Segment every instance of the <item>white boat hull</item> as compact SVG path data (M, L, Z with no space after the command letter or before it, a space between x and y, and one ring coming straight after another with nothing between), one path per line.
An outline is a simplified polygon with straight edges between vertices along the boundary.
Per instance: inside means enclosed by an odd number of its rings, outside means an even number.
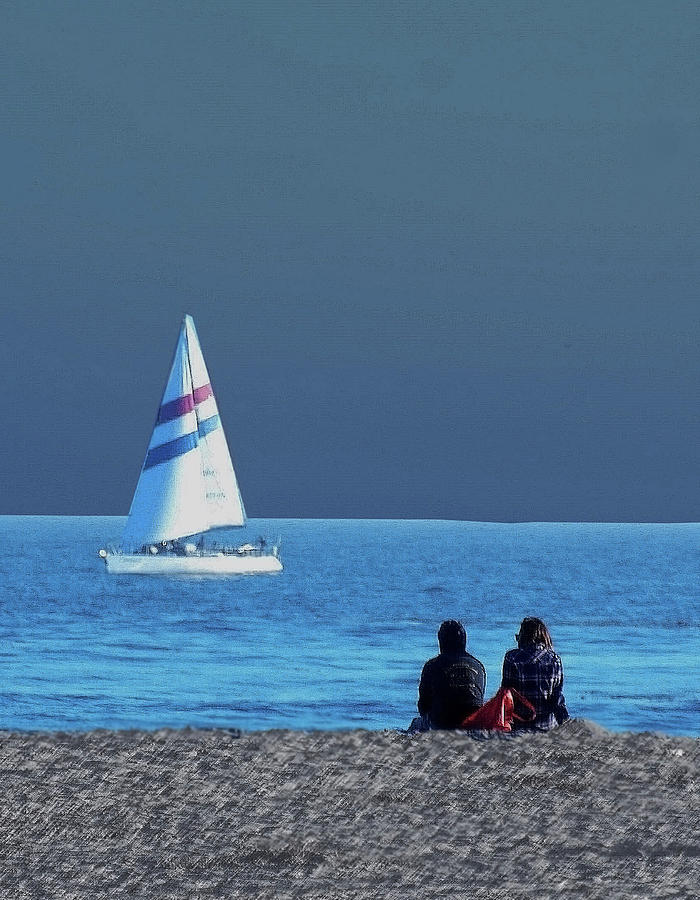
M272 554L262 555L235 554L167 555L156 555L109 553L104 557L108 573L112 574L157 575L163 576L196 575L262 574L280 572L284 568L278 557Z

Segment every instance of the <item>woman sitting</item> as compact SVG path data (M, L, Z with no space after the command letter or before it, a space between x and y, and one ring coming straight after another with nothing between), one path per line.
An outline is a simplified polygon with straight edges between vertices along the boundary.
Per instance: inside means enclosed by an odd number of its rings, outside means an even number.
M534 617L526 617L521 623L519 633L514 636L519 648L506 652L503 664L502 687L515 689L535 707L535 719L526 723L513 722L513 726L546 730L566 721L569 717L563 694L563 670L560 657L554 652L550 633L543 621Z

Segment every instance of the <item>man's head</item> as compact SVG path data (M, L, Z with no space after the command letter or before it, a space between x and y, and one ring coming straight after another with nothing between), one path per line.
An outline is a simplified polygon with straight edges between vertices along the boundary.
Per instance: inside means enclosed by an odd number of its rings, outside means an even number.
M441 653L453 653L464 652L466 648L466 632L464 627L459 621L453 620L446 620L441 625L438 632L438 640Z
M519 632L516 636L516 640L520 648L536 645L542 645L548 649L552 649L552 640L548 629L544 622L540 619L535 617L527 617L522 620Z

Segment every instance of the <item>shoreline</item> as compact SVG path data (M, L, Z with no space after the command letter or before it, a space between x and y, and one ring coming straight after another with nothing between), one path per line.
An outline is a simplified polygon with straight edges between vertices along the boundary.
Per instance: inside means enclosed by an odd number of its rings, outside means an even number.
M700 876L699 822L700 739L653 732L611 732L588 720L576 719L548 733L431 732L414 736L390 731L240 731L236 729L0 733L0 763L5 800L0 818L2 828L0 882L3 897L250 897L422 897L528 898L537 896L626 897L693 896Z
M121 727L90 727L73 729L59 728L0 728L0 746L5 739L29 737L50 739L54 737L76 738L94 735L109 736L161 736L182 734L201 735L221 734L239 738L266 735L347 735L356 734L379 735L393 735L411 737L434 732L420 732L410 733L407 728L385 727L292 728L288 727L257 728L217 725L166 725L153 728L144 728L139 726ZM522 728L509 733L486 730L475 730L457 729L440 733L462 736L475 740L514 740L534 734L549 735L567 729L575 723L577 729L583 729L587 737L606 735L611 738L646 737L700 742L700 735L664 731L660 729L636 730L632 729L614 730L593 720L580 717L573 717L562 725L546 731L532 731Z
M700 735L675 733L657 729L633 730L613 730L588 719L573 717L561 726L545 731L535 731L520 729L511 732L460 729L410 733L406 728L359 728L246 728L235 726L204 726L196 725L174 726L167 725L149 729L138 727L111 728L103 727L72 729L48 729L0 728L0 747L3 741L18 738L88 738L92 736L156 737L163 738L169 735L226 735L236 738L270 735L287 735L326 736L359 734L370 735L393 735L410 738L425 734L451 734L477 741L511 741L535 735L551 735L555 732L570 727L569 723L586 729L586 737L606 735L611 738L655 738L685 741L700 741Z

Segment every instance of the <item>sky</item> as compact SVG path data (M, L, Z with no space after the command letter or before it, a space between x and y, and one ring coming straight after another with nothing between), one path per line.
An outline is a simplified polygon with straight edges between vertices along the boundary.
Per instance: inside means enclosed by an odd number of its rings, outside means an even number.
M2 328L6 431L0 513L11 514L126 514L142 463L183 314L195 319L248 511L252 517L367 517L518 521L699 521L700 517L699 233L700 229L700 7L694 2L528 0L524 2L354 2L178 0L101 2L6 0L1 7L3 52L0 57Z

